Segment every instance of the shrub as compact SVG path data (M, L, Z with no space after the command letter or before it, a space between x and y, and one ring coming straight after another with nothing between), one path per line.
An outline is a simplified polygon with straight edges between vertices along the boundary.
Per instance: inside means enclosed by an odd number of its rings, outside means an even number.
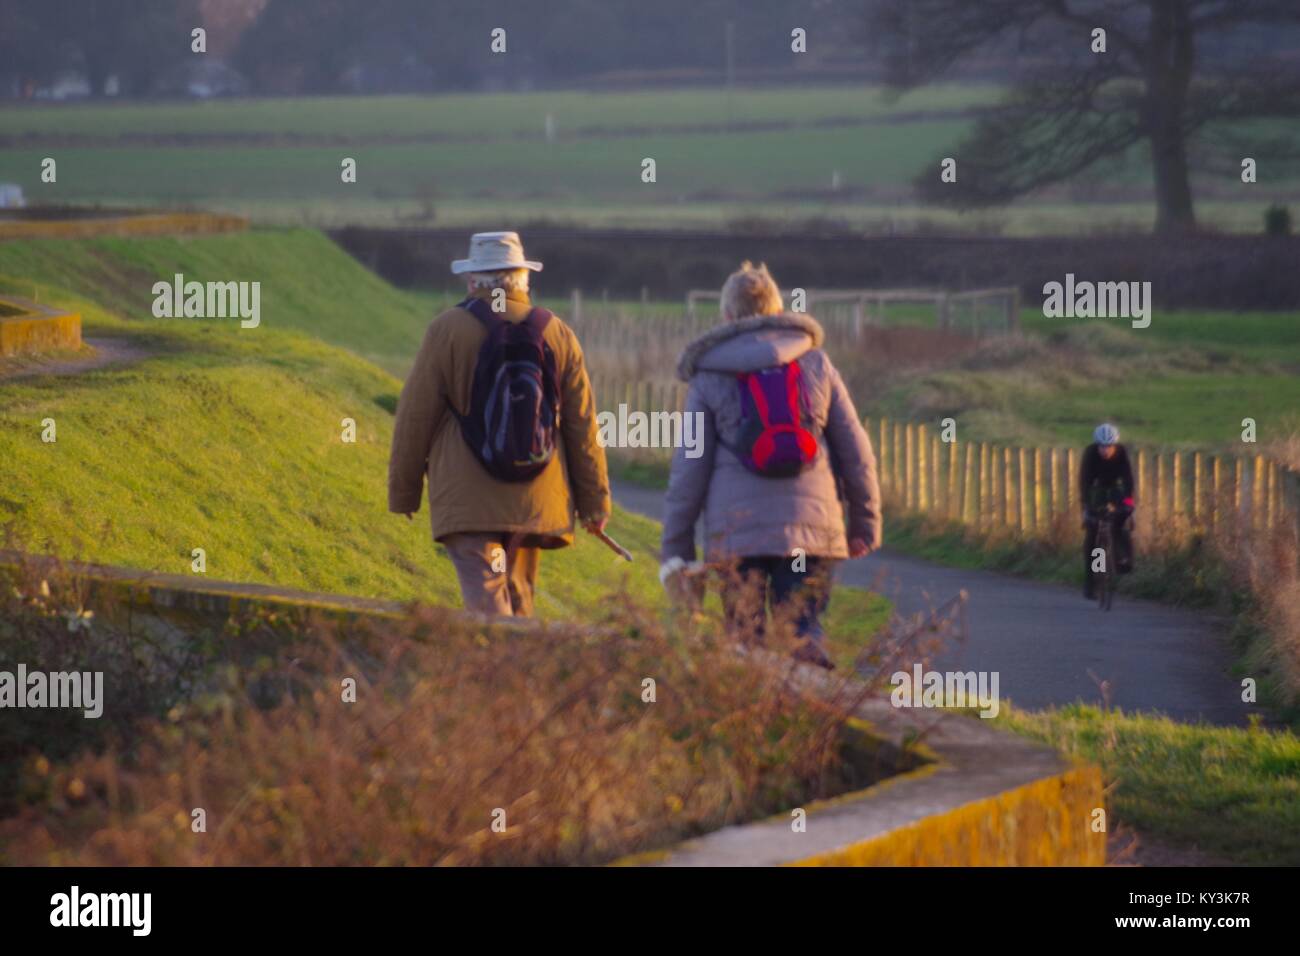
M1288 208L1279 204L1269 206L1265 213L1265 231L1268 236L1289 236L1292 231L1292 218Z
M209 668L212 679L158 716L170 689L134 711L146 717L136 728L58 767L42 754L26 761L28 798L20 813L0 826L8 862L23 864L129 865L558 864L601 862L838 791L839 734L867 688L858 682L833 681L814 697L805 695L790 659L739 651L706 616L682 617L670 627L617 595L608 625L598 630L562 625L523 629L490 624L442 609L420 609L404 620L308 621L262 664ZM206 812L206 832L191 831L196 807ZM343 700L343 679L356 680L355 703ZM646 701L647 678L654 679L654 702ZM54 633L41 630L42 652ZM491 827L504 812L504 833Z

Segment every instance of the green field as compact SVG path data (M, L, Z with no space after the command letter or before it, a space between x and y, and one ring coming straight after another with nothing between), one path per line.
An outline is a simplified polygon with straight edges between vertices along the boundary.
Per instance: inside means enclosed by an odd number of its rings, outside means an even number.
M1258 444L1246 453L1300 436L1300 312L1268 313L1155 310L1149 328L1133 329L1128 320L1045 319L1031 304L1021 309L1023 337L974 340L939 333L933 308L908 305L893 306L884 313L883 328L855 346L850 339L828 346L863 415L938 425L944 417L956 418L960 439L1026 446L1085 446L1098 422L1112 420L1120 426L1126 441L1154 448L1242 453L1242 419L1256 420ZM621 302L604 305L589 300L588 313L603 307L619 315L638 316L638 303ZM663 481L663 469L644 462L639 475L653 483ZM659 317L673 305L658 302L648 309ZM828 326L845 318L821 315ZM563 312L568 304L558 300L553 306Z
M392 290L319 234L289 231L175 240L46 241L0 244L0 284L25 293L39 282L41 299L82 311L86 336L126 337L152 355L138 364L55 378L0 379L0 524L15 546L64 556L175 573L190 573L191 549L204 548L210 578L454 605L460 600L449 560L431 543L426 512L410 522L386 512L387 456L399 379L347 349L407 362L429 318L423 300ZM628 566L582 532L575 547L545 557L539 583L538 611L547 616L597 620L610 594L620 589L651 607L664 603L657 577L658 525L618 510L611 529L638 557ZM264 282L263 323L257 329L241 329L235 320L156 320L148 312L152 280L178 270L199 279L246 276ZM841 588L828 621L843 662L885 622L890 603L876 596ZM343 418L357 422L356 444L341 441ZM56 421L57 442L41 442L42 420Z
M503 94L395 95L368 97L311 97L288 100L274 98L149 104L130 102L112 104L39 106L9 105L0 110L0 136L17 137L76 134L112 140L141 135L324 137L333 139L371 137L542 137L546 114L553 115L558 138L639 128L715 128L730 121L737 125L779 122L809 124L886 118L900 112L947 112L991 105L997 101L999 89L987 84L939 85L895 100L874 87L848 86L737 90L729 97L723 89L698 87L674 90L611 92L553 91Z
M827 217L868 231L933 227L1017 235L1149 227L1152 217L1149 176L1141 149L1084 174L1075 183L996 210L967 215L915 205L912 179L956 148L979 111L998 102L1000 90L979 84L925 88L898 98L870 85L725 90L701 88L644 92L553 92L432 96L228 100L191 103L20 106L0 108L0 181L17 182L35 202L123 205L195 205L247 214L262 222L310 225L428 223L463 225L549 221L589 225L714 226L757 216L785 224ZM1294 195L1299 179L1280 173L1244 191L1207 170L1197 175L1201 220L1224 230L1259 231L1265 207ZM48 155L59 161L58 182L40 183L40 163ZM342 183L339 164L345 156L358 161L357 183ZM642 182L641 161L648 156L657 162L657 182ZM554 136L545 136L548 115Z
M1133 329L1123 320L1084 322L1026 316L1024 342L990 342L976 352L921 371L901 369L880 384L864 407L868 413L936 422L949 415L957 419L966 439L1025 445L1085 445L1096 424L1107 419L1118 423L1126 440L1149 446L1241 452L1242 419L1255 419L1259 443L1283 442L1300 431L1300 315L1289 313L1156 312L1148 329Z

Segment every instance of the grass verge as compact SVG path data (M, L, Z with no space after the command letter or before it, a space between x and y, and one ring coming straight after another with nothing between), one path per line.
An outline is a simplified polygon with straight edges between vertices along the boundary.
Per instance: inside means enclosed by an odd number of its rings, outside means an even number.
M1256 865L1300 865L1300 740L1293 732L1183 724L1159 716L1131 715L1080 705L1039 712L1030 712L1006 707L998 722L1017 733L1053 746L1065 754L1098 764L1111 784L1109 827L1122 822L1154 840L1195 848L1233 862Z

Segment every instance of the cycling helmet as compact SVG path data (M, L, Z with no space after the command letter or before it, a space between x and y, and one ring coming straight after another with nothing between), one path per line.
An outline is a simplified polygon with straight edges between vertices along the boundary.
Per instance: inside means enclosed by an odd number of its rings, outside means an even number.
M1094 433L1094 440L1098 445L1109 446L1118 444L1119 440L1119 431L1116 426L1109 423L1103 423L1097 427Z

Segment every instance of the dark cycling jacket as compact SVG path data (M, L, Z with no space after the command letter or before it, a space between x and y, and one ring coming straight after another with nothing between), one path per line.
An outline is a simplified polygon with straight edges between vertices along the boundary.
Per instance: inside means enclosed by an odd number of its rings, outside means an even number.
M1083 453L1079 475L1079 488L1080 500L1087 506L1096 506L1099 498L1112 494L1121 500L1135 498L1136 490L1133 472L1126 449L1123 445L1117 445L1115 454L1108 460L1101 457L1096 443L1088 446Z

